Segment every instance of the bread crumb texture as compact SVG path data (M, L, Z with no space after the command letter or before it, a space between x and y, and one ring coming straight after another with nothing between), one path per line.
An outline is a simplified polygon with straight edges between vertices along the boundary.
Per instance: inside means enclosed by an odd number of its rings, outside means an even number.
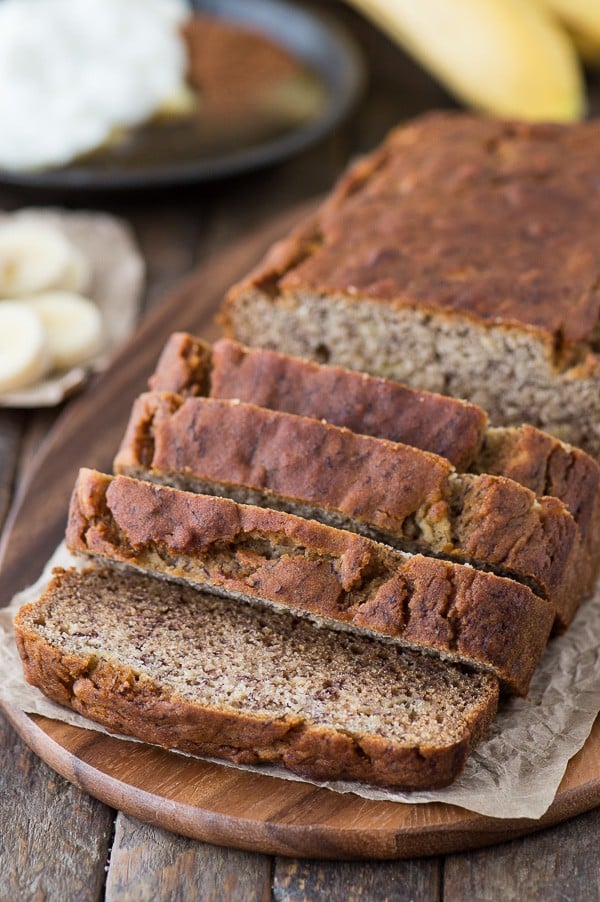
M599 285L600 257L594 238L600 207L596 170L600 125L596 120L572 126L505 123L463 114L431 114L393 131L381 147L349 169L318 213L272 250L252 274L230 291L222 315L228 335L245 343L361 370L482 405L495 425L533 424L600 457L600 296Z
M28 679L55 699L111 727L158 744L245 761L279 761L299 772L321 777L347 777L404 786L443 785L455 777L469 751L496 712L498 685L494 677L475 673L363 637L324 630L291 615L256 609L142 576L101 570L59 572L42 599L21 609L14 624ZM338 743L342 753L339 760L328 755Z

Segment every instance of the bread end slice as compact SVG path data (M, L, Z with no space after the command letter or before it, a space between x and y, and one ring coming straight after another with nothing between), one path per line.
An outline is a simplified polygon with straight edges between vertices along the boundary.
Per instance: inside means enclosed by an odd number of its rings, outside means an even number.
M19 610L14 626L27 680L54 700L113 730L164 747L248 764L275 763L311 780L352 780L405 789L439 788L453 782L497 711L498 683L491 675L466 673L461 668L386 646L369 639L322 630L290 615L242 610L239 605L146 577L101 569L85 571L58 571L43 597Z
M73 493L66 539L71 550L183 583L233 599L292 611L330 628L364 633L390 642L493 673L508 691L524 695L546 644L554 616L553 606L519 583L459 564L400 552L353 533L277 511L241 504L223 498L191 493L123 476L112 477L90 470L81 470Z

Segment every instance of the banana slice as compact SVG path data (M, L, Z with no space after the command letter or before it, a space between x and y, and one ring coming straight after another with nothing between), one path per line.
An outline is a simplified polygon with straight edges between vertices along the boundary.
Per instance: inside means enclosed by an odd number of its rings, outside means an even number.
M18 301L1 301L0 306L0 392L14 391L32 384L44 377L53 365L53 360L41 320L34 312Z
M57 369L65 369L84 362L101 350L103 343L103 324L99 308L91 301L74 293L55 291L22 301L23 305L39 317L46 332L48 342Z
M38 293L59 284L73 257L72 247L64 236L57 230L38 223L17 220L0 227L0 298L17 298Z
M90 287L92 279L92 273L90 264L84 255L76 247L70 246L70 259L66 269L58 282L54 285L49 287L79 294L85 293Z

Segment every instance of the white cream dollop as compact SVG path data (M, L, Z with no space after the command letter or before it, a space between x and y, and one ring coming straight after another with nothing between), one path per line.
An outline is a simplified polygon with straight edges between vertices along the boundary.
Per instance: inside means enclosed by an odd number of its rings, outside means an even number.
M62 165L104 143L115 130L135 126L147 120L168 99L182 89L185 82L186 54L179 28L189 13L184 0L1 0L0 5L0 168L12 170L31 170Z

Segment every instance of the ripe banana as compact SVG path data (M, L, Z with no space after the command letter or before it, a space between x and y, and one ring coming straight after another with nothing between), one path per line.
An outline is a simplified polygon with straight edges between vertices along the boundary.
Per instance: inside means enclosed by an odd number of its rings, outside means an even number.
M57 229L38 223L16 219L0 227L0 298L16 298L39 293L45 290L62 287L79 291L86 290L90 280L90 267L82 254Z
M473 107L494 115L531 120L571 121L580 118L584 112L584 93L582 73L572 42L548 10L529 0L394 0L348 0L351 4L371 19L428 69L457 97Z
M57 283L52 287L79 294L85 293L89 289L92 279L91 267L87 259L78 249L71 245L70 248L70 259L65 270Z
M44 329L38 316L21 303L3 300L0 304L0 392L7 392L26 387L36 382L48 373L53 363L52 357L47 343Z
M597 67L600 63L600 39L596 39L580 32L569 30L569 34L575 46L580 57L586 66Z
M54 359L55 369L66 369L84 362L100 351L103 343L103 325L100 311L92 301L70 292L57 291L44 294L34 298L23 300L23 306L38 316L41 321L51 353Z
M596 44L600 43L600 2L596 0L535 0L539 5L544 7L552 13L571 30Z
M551 12L564 26L572 39L581 59L588 65L597 66L600 62L600 0L535 0L538 4Z

